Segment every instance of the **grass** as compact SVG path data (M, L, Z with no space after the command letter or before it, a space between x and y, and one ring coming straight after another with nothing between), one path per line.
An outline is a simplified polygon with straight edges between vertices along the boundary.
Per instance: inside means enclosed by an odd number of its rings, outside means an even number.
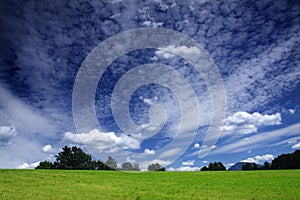
M152 172L130 173L115 171L75 171L53 170L0 170L0 199L104 199L183 199L273 199L286 199L290 200L295 199L300 199L300 170L273 171L253 171L199 172Z

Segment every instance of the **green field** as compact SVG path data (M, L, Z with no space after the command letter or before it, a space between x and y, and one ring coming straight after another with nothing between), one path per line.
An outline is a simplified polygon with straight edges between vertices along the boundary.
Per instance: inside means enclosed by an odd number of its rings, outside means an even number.
M75 171L53 170L0 170L0 199L105 199L205 199L281 199L300 199L300 170L272 171L246 171L202 172L142 172L134 173L114 171Z

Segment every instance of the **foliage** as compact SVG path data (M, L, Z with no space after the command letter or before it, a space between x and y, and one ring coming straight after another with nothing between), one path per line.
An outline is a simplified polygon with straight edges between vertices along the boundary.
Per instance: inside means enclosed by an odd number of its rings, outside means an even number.
M87 154L84 152L78 147L74 146L70 148L70 147L65 146L63 149L64 150L54 157L56 157L56 162L54 162L54 168L59 169L90 169L92 166L93 165L91 155Z
M70 148L66 146L55 156L57 160L53 163L49 161L40 162L36 169L57 169L86 170L111 170L113 169L106 165L100 160L96 160L98 161L92 160L92 159L91 155L84 152L78 147L74 146Z
M126 162L122 164L122 168L121 169L125 171L140 171L139 166L138 164L133 164L129 162Z
M225 171L226 169L226 167L221 163L223 162L214 162L212 163L211 163L207 166L202 167L200 170L203 171Z
M271 168L272 169L300 169L300 150L296 150L294 153L288 154L284 154L280 155L272 161Z
M153 163L148 166L148 171L165 171L167 170L158 163Z
M256 163L246 163L242 166L242 170L256 170L260 169L260 167L259 169Z
M112 157L110 155L105 163L105 165L106 165L112 169L117 169L117 161Z
M49 161L42 161L44 162L40 162L38 166L37 165L36 169L52 169L53 167L53 163Z

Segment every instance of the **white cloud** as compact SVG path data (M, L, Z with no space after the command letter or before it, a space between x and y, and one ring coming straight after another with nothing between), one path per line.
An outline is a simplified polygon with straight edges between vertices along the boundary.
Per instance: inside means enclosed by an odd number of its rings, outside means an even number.
M182 162L182 165L188 166L187 165L189 166L194 165L195 161L196 160L187 160L189 161Z
M186 56L184 55L188 55L191 58L198 58L201 54L200 50L196 47L192 46L193 47L189 47L182 45L184 46L178 46L170 45L166 47L155 52L156 56L161 57L166 59L173 58L175 55L172 53L169 52L173 52L179 55Z
M150 27L154 27L155 28L160 27L165 23L161 22L155 22L149 21L145 21L144 20L143 25Z
M200 169L200 167L194 167L186 166L182 166L178 168L174 168L172 167L167 169L167 171L199 171Z
M300 142L292 146L293 149L299 149L300 147Z
M53 152L54 150L50 144L43 146L42 149L43 152L48 152L46 153L50 152Z
M299 123L287 127L272 131L263 132L252 136L247 138L243 138L227 144L226 145L218 146L218 148L211 152L210 155L222 154L235 153L243 152L259 148L271 146L278 146L282 144L280 143L276 143L276 142L284 140L285 138L289 138L289 140L293 140L295 138L299 137L299 135L300 123ZM193 153L192 152L191 156L195 155L199 155L199 151L197 151Z
M17 133L16 129L12 126L1 126L0 129L0 145L6 145L10 144L10 141Z
M254 157L248 158L244 160L240 161L243 162L247 162L254 163L258 164L265 161L270 161L274 159L274 155L270 154L265 154L267 155L261 155L263 156L258 155Z
M40 162L37 162L33 163L29 163L31 164L25 163L24 163L17 167L17 169L32 169L38 166Z
M277 125L281 124L281 117L280 113L272 114L274 115L269 115L267 114L263 115L257 112L255 112L252 114L242 111L240 111L235 113L231 116L227 117L224 122L224 126L222 128L223 133L226 134L234 133L239 134L247 134L256 133L259 127L264 126L273 125Z
M145 148L144 153L150 155L154 155L155 153L155 151L154 150L146 149Z
M48 118L43 116L40 112L24 102L14 95L4 87L0 84L0 101L1 105L0 110L0 118L2 122L13 124L18 130L22 130L24 132L36 133L43 134L47 136L51 136L56 128L48 119Z
M199 149L200 148L200 144L199 143L195 143L194 146L195 149Z
M80 144L82 143L92 148L96 148L97 150L104 151L112 151L110 152L116 151L116 147L120 147L124 149L139 149L140 147L140 141L124 134L122 134L118 136L113 132L109 132L105 133L101 132L97 129L94 129L88 133L74 134L70 132L66 132L64 136L64 139L69 141L72 142Z
M295 109L289 109L288 111L292 114L296 113L295 112Z

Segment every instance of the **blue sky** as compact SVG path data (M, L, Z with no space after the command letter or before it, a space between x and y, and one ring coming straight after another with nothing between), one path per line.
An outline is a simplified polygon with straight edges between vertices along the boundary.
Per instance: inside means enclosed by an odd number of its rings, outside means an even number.
M0 24L0 144L1 168L32 168L40 161L54 159L54 155L65 145L78 145L97 158L104 160L111 154L121 163L126 161L139 162L142 168L153 162L159 162L170 170L197 170L211 161L221 161L228 167L236 162L244 160L260 163L271 160L281 153L292 152L300 147L300 3L296 1L274 1L269 0L255 1L161 1L128 1L124 0L102 1L53 1L1 1ZM104 54L95 56L96 48L106 40L117 55L118 50L132 45L143 46L153 39L156 44L170 42L166 45L140 48L119 55L103 72L99 78L97 68L84 68L82 64L92 58L95 66L103 60L112 58L109 49L97 49ZM138 28L153 28L178 32L198 44L197 49L194 45L180 44L181 40L173 40L170 34L167 40L152 29L147 29L148 38L141 42L142 35L135 34L130 40L120 41L114 35ZM222 108L226 109L223 120L215 122L220 134L209 134L209 127L214 127L211 118L216 104L221 105L224 99L225 104ZM187 58L196 59L200 54L204 59L201 73ZM94 116L99 126L93 128L85 124L90 118L81 115L80 111ZM76 87L79 72L90 74L80 83L82 87ZM219 87L224 86L224 95L211 89L215 83ZM90 92L88 85L90 81L96 86L95 91ZM204 66L211 64L213 70L206 74ZM84 100L91 101L92 108L85 104ZM205 149L210 149L209 154L205 156Z

